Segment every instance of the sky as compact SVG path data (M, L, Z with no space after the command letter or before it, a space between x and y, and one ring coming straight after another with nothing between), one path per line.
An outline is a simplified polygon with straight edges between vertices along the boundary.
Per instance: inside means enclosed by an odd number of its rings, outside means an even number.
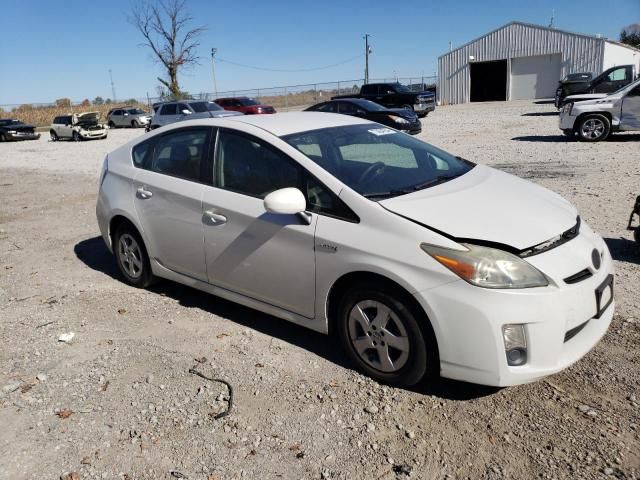
M622 27L640 21L640 0L619 0L611 4L598 0L509 0L458 1L406 0L401 2L370 0L273 0L265 1L187 0L187 7L193 19L193 26L204 26L208 28L200 38L200 64L182 73L179 78L183 90L192 93L213 92L210 48L217 47L216 77L218 91L259 88L360 79L364 77L364 33L371 34L370 78L433 75L437 70L437 57L449 50L449 41L454 48L514 20L548 26L553 13L555 28L618 39ZM66 0L53 9L50 0L3 1L0 16L1 51L0 62L0 105L48 102L65 97L77 101L98 96L109 98L113 97L109 75L111 69L118 100L157 95L158 78L163 72L148 48L141 46L142 37L127 20L135 0L88 1ZM241 67L229 62L276 70L307 70L330 65L334 66L311 71L277 72ZM340 65L334 64L358 57Z

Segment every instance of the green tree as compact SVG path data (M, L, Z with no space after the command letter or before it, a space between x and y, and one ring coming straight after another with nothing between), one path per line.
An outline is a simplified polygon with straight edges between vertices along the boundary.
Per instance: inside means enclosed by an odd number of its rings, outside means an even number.
M631 46L640 49L640 24L636 23L627 26L623 28L620 34L620 42Z
M97 96L93 101L93 104L96 105L102 105L104 104L104 100L101 96Z
M68 98L61 98L55 100L55 103L57 107L70 107L71 105L71 100Z

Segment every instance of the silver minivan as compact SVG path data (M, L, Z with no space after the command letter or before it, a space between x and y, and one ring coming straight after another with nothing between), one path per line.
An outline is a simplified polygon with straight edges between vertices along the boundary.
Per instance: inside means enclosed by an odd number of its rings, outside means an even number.
M149 131L159 127L183 120L205 118L217 118L242 115L242 113L225 110L214 102L201 100L182 100L163 103L159 105L155 106L155 113L150 123Z

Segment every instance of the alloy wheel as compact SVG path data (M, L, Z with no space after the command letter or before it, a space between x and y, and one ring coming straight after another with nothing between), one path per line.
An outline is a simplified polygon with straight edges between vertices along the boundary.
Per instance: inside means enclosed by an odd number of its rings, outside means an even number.
M581 127L581 133L583 137L591 140L596 139L600 137L604 134L605 130L605 126L601 119L595 118L590 118L583 123Z
M376 300L362 300L353 306L349 314L348 327L350 341L357 355L369 366L382 372L391 373L399 371L409 360L410 344L405 326L396 313L386 305Z
M118 247L118 259L123 269L131 278L136 279L142 275L143 269L143 258L141 250L135 238L128 233L125 233L120 236Z

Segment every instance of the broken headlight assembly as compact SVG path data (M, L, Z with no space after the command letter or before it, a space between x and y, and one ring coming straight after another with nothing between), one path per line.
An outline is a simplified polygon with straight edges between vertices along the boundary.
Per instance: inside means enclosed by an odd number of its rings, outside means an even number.
M462 279L473 285L485 288L500 289L514 289L549 286L549 281L545 275L529 263L521 258L508 252L493 248L470 244L462 244L465 250L458 250L430 245L423 243L420 247L438 262L456 274Z

